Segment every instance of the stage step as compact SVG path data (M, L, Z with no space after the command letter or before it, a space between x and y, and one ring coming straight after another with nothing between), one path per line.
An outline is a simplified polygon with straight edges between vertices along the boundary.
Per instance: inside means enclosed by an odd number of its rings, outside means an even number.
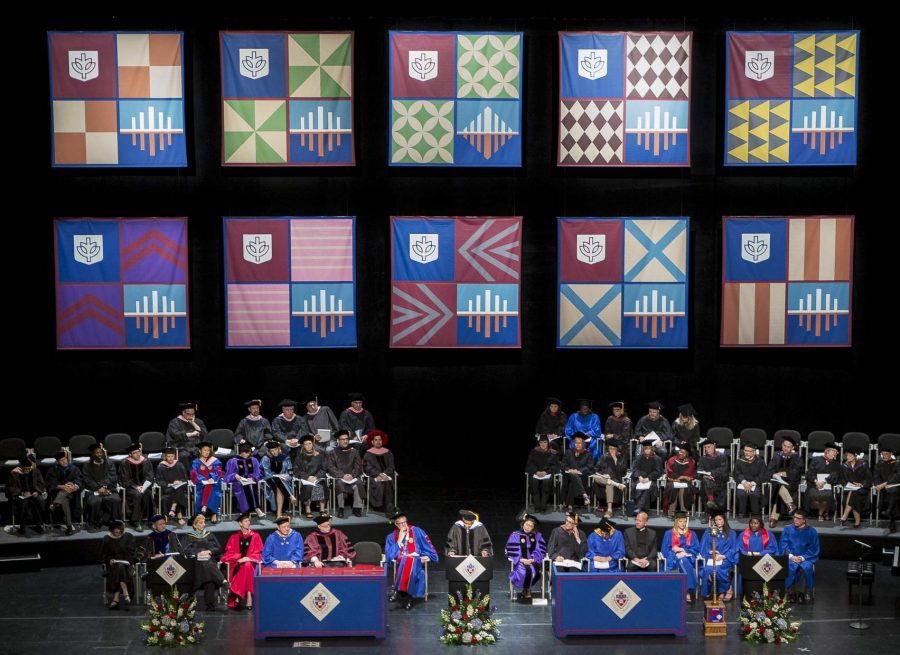
M41 557L40 553L35 553L31 554L26 554L0 557L0 574L13 573L33 572L40 571L42 567Z

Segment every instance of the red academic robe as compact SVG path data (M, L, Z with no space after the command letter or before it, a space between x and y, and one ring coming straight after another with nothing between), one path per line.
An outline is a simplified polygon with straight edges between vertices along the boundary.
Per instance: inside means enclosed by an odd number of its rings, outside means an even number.
M263 543L260 536L257 532L250 530L251 540L246 555L242 554L240 548L240 532L231 535L228 541L221 562L230 562L230 592L243 599L248 592L253 592L253 578L257 563L262 562ZM237 563L238 560L245 556L250 558L252 562Z

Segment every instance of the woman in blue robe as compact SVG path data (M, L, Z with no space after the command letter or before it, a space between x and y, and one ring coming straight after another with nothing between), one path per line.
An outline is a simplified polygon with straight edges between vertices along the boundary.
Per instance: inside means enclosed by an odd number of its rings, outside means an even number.
M716 591L723 601L728 601L732 599L734 591L732 587L731 573L738 559L739 552L737 534L730 528L724 511L718 511L713 516L713 526L718 534L716 541L716 563L715 567ZM701 593L705 596L709 595L709 590L714 567L709 563L712 556L712 542L711 529L705 532L701 542L700 551L703 565Z
M199 457L193 461L191 469L191 479L195 486L195 513L202 513L210 515L210 522L215 524L218 520L222 495L221 488L223 473L221 462L212 455L212 444L206 441L199 444Z
M697 586L696 563L701 551L701 541L694 532L687 528L688 520L686 512L677 512L675 516L673 528L667 531L662 538L661 551L666 561L666 570L681 571L686 577L687 594L685 599L688 603L692 602Z
M542 534L536 531L540 520L529 514L525 514L522 519L521 527L510 534L506 547L506 554L512 565L512 569L508 577L515 589L521 589L520 598L526 600L532 598L531 589L541 580L541 572L542 562L546 554L546 545Z
M424 597L426 589L426 572L424 564L427 560L437 564L439 558L435 548L426 533L421 528L409 525L406 514L399 511L392 517L396 529L386 537L385 548L385 560L395 562L394 591L391 596L391 600L396 600L407 610L412 608L411 598Z
M587 557L590 563L588 570L598 572L614 572L619 570L619 559L627 556L623 537L621 532L617 530L615 524L607 518L603 518L596 529L587 538Z

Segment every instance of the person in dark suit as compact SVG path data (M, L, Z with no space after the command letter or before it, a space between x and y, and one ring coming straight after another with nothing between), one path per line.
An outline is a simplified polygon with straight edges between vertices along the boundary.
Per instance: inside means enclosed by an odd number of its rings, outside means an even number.
M652 564L657 558L656 533L647 527L648 513L641 510L635 517L635 526L625 530L623 535L625 543L626 556L628 559L627 572L643 572L653 570L657 570L655 566L651 569Z

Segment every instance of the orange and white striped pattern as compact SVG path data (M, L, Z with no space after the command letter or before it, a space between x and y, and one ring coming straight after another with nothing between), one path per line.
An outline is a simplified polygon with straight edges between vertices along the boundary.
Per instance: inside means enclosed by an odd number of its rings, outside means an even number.
M723 345L772 345L785 343L786 321L786 282L772 283L725 283L723 291Z
M850 279L852 248L852 219L848 217L809 217L805 218L791 218L788 222L788 279L792 281L842 281Z

